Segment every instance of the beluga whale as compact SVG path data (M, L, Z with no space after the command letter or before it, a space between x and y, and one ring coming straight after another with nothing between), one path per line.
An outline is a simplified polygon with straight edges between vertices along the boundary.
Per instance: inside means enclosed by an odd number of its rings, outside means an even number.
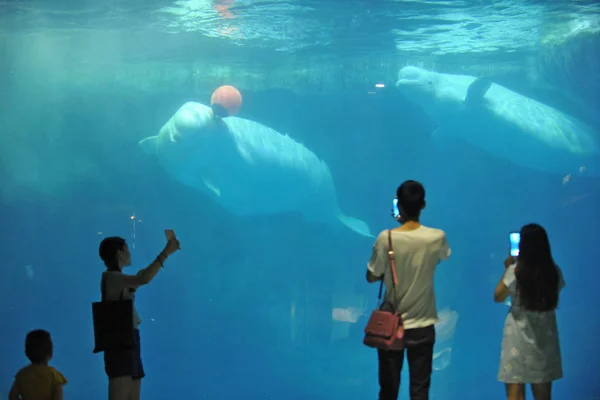
M461 139L487 153L523 167L545 173L565 175L575 172L581 172L594 177L600 176L600 160L598 134L590 126L563 112L497 84L485 77L439 73L414 66L406 66L399 70L396 86L409 100L420 105L438 127L433 134L434 144L443 149Z
M254 121L233 116L218 117L209 106L195 102L187 102L180 107L162 127L157 135L145 138L137 144L144 153L156 156L163 169L175 180L214 200L230 214L238 216L261 215L298 211L307 222L323 224L335 229L346 227L363 236L374 237L365 221L344 214L340 209L332 176L327 164L306 147L287 135Z

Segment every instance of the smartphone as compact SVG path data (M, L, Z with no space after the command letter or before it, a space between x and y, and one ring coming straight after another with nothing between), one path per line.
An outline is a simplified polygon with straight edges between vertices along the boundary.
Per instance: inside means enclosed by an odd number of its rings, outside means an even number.
M510 255L514 257L518 257L520 255L519 254L520 232L510 232L509 238L510 240Z
M175 235L174 230L168 229L166 230L165 231L165 235L167 239L167 241L169 241L173 239L175 239Z
M393 215L395 219L398 219L400 217L400 213L398 207L398 200L395 196L393 199Z

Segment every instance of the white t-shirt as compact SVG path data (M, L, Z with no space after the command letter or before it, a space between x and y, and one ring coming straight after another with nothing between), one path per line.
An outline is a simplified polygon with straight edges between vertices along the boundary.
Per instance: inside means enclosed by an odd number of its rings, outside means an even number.
M138 329L141 320L135 307L135 291L140 285L140 280L138 276L134 275L128 275L118 271L105 271L101 277L105 280L106 290L105 294L106 298L105 299L109 301L121 300L121 292L124 300L132 299L134 304L133 317L134 328Z
M404 322L405 329L421 328L434 325L438 320L434 287L434 273L439 262L449 258L451 251L448 245L445 232L441 230L421 225L418 229L407 231L392 230L392 245L394 253L398 283L395 290L396 296L392 300L393 288L393 279L390 269L390 262L388 252L388 230L382 231L378 236L373 247L372 256L368 264L368 269L375 277L380 277L385 273L384 283L386 290L384 300L388 300L397 305Z

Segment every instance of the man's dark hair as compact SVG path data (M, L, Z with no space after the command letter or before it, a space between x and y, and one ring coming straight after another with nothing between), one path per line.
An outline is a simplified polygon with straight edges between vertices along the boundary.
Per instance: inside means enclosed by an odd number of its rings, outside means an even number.
M399 205L402 209L404 213L403 217L409 219L418 217L425 204L425 190L422 184L414 180L407 180L399 186L396 193Z
M107 237L101 241L99 248L99 255L109 269L118 269L117 260L117 251L122 250L126 243L125 239L118 237Z
M52 355L53 351L53 346L50 333L40 329L31 331L27 334L25 342L25 353L27 357L32 363L37 364L46 362Z

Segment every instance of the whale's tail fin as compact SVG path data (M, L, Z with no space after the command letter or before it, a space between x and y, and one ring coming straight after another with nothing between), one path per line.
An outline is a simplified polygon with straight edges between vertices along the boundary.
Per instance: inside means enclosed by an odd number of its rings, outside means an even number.
M363 221L359 219L349 216L343 214L339 214L339 219L345 226L354 231L364 236L369 237L375 237L370 231L369 225Z

